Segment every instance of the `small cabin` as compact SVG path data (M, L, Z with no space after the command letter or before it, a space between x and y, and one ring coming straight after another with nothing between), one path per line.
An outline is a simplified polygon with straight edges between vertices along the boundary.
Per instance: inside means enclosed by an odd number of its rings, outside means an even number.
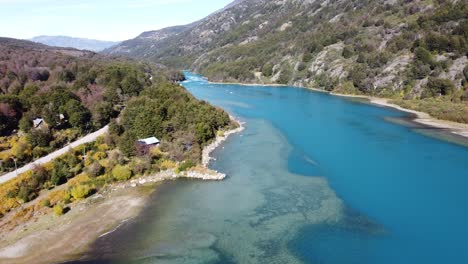
M33 126L34 128L38 128L42 126L45 123L43 119L41 118L37 118L33 120Z
M137 151L139 155L146 155L149 153L151 148L158 146L160 143L159 139L158 139L155 137L151 137L149 138L137 140Z
M151 138L142 139L138 140L138 143L143 145L150 146L156 146L160 144L160 141L155 137L149 137Z

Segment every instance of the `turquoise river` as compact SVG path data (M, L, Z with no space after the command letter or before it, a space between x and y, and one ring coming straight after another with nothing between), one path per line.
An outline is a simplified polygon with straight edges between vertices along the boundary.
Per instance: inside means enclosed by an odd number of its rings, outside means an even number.
M246 129L241 133L233 136L212 154L216 158L209 167L226 173L229 177L222 182L178 181L165 184L156 193L141 215L123 225L119 229L97 241L81 263L297 263L342 264L468 263L468 147L441 139L447 132L413 124L407 114L392 109L374 106L367 103L294 87L247 86L209 83L198 75L186 73L188 80L182 84L195 96L224 109L245 123Z

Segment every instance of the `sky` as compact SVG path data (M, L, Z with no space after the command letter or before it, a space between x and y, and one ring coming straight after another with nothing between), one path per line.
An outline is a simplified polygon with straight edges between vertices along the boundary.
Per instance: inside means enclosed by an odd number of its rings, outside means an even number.
M229 4L233 0L0 0L0 36L23 39L27 39L41 35L61 35L113 41L119 41L133 38L145 31L155 30L170 26L186 24L196 21Z

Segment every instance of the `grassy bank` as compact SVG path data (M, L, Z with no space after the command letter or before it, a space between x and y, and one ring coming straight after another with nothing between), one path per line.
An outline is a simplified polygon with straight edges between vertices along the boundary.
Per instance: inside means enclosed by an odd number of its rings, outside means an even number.
M438 119L451 121L461 123L468 123L468 102L452 102L442 98L427 98L429 99L413 100L402 100L404 99L391 100L391 102L400 106L404 108L427 113L433 117Z

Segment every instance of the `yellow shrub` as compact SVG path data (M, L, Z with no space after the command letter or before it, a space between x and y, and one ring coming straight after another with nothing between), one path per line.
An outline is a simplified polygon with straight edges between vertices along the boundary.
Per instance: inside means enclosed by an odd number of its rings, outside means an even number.
M113 168L112 172L112 176L116 179L120 181L124 181L130 179L132 175L132 172L128 166L117 165Z
M176 167L178 165L174 162L169 160L164 160L162 161L160 166L162 170L172 169Z
M106 151L110 150L110 147L106 144L99 144L97 147L99 151Z
M109 161L106 159L98 161L100 165L104 167L105 168L107 168L109 165Z
M9 150L4 151L0 152L0 160L5 160L10 159L12 155L11 154Z
M165 154L165 153L161 151L159 147L154 147L150 149L150 152L151 156L158 159L164 156Z
M106 153L102 151L99 151L97 152L92 155L92 159L97 160L97 161L105 159L107 156L107 154Z
M12 198L2 198L0 201L0 212L1 214L5 214L12 210L12 209L16 208L20 206L20 204L16 199Z
M21 210L15 214L12 220L12 222L23 222L28 220L31 219L34 214L35 209L34 206L30 206Z
M79 200L83 199L87 197L91 194L92 189L90 186L86 185L80 185L72 188L70 192L72 196L75 200Z
M218 131L217 132L217 136L220 137L224 137L225 136L225 132L220 130Z
M49 194L46 198L46 200L49 200L50 204L53 206L61 202L66 203L70 200L70 195L68 191L64 190L60 190L58 191L54 191L50 193Z
M59 205L55 205L53 209L56 216L62 216L64 214L64 210L63 206Z
M88 154L84 164L85 164L85 167L87 167L94 163L95 160L94 160L90 154Z
M83 173L79 175L68 181L68 185L71 186L77 186L82 184L85 183L89 182L91 180L89 176L85 173Z

